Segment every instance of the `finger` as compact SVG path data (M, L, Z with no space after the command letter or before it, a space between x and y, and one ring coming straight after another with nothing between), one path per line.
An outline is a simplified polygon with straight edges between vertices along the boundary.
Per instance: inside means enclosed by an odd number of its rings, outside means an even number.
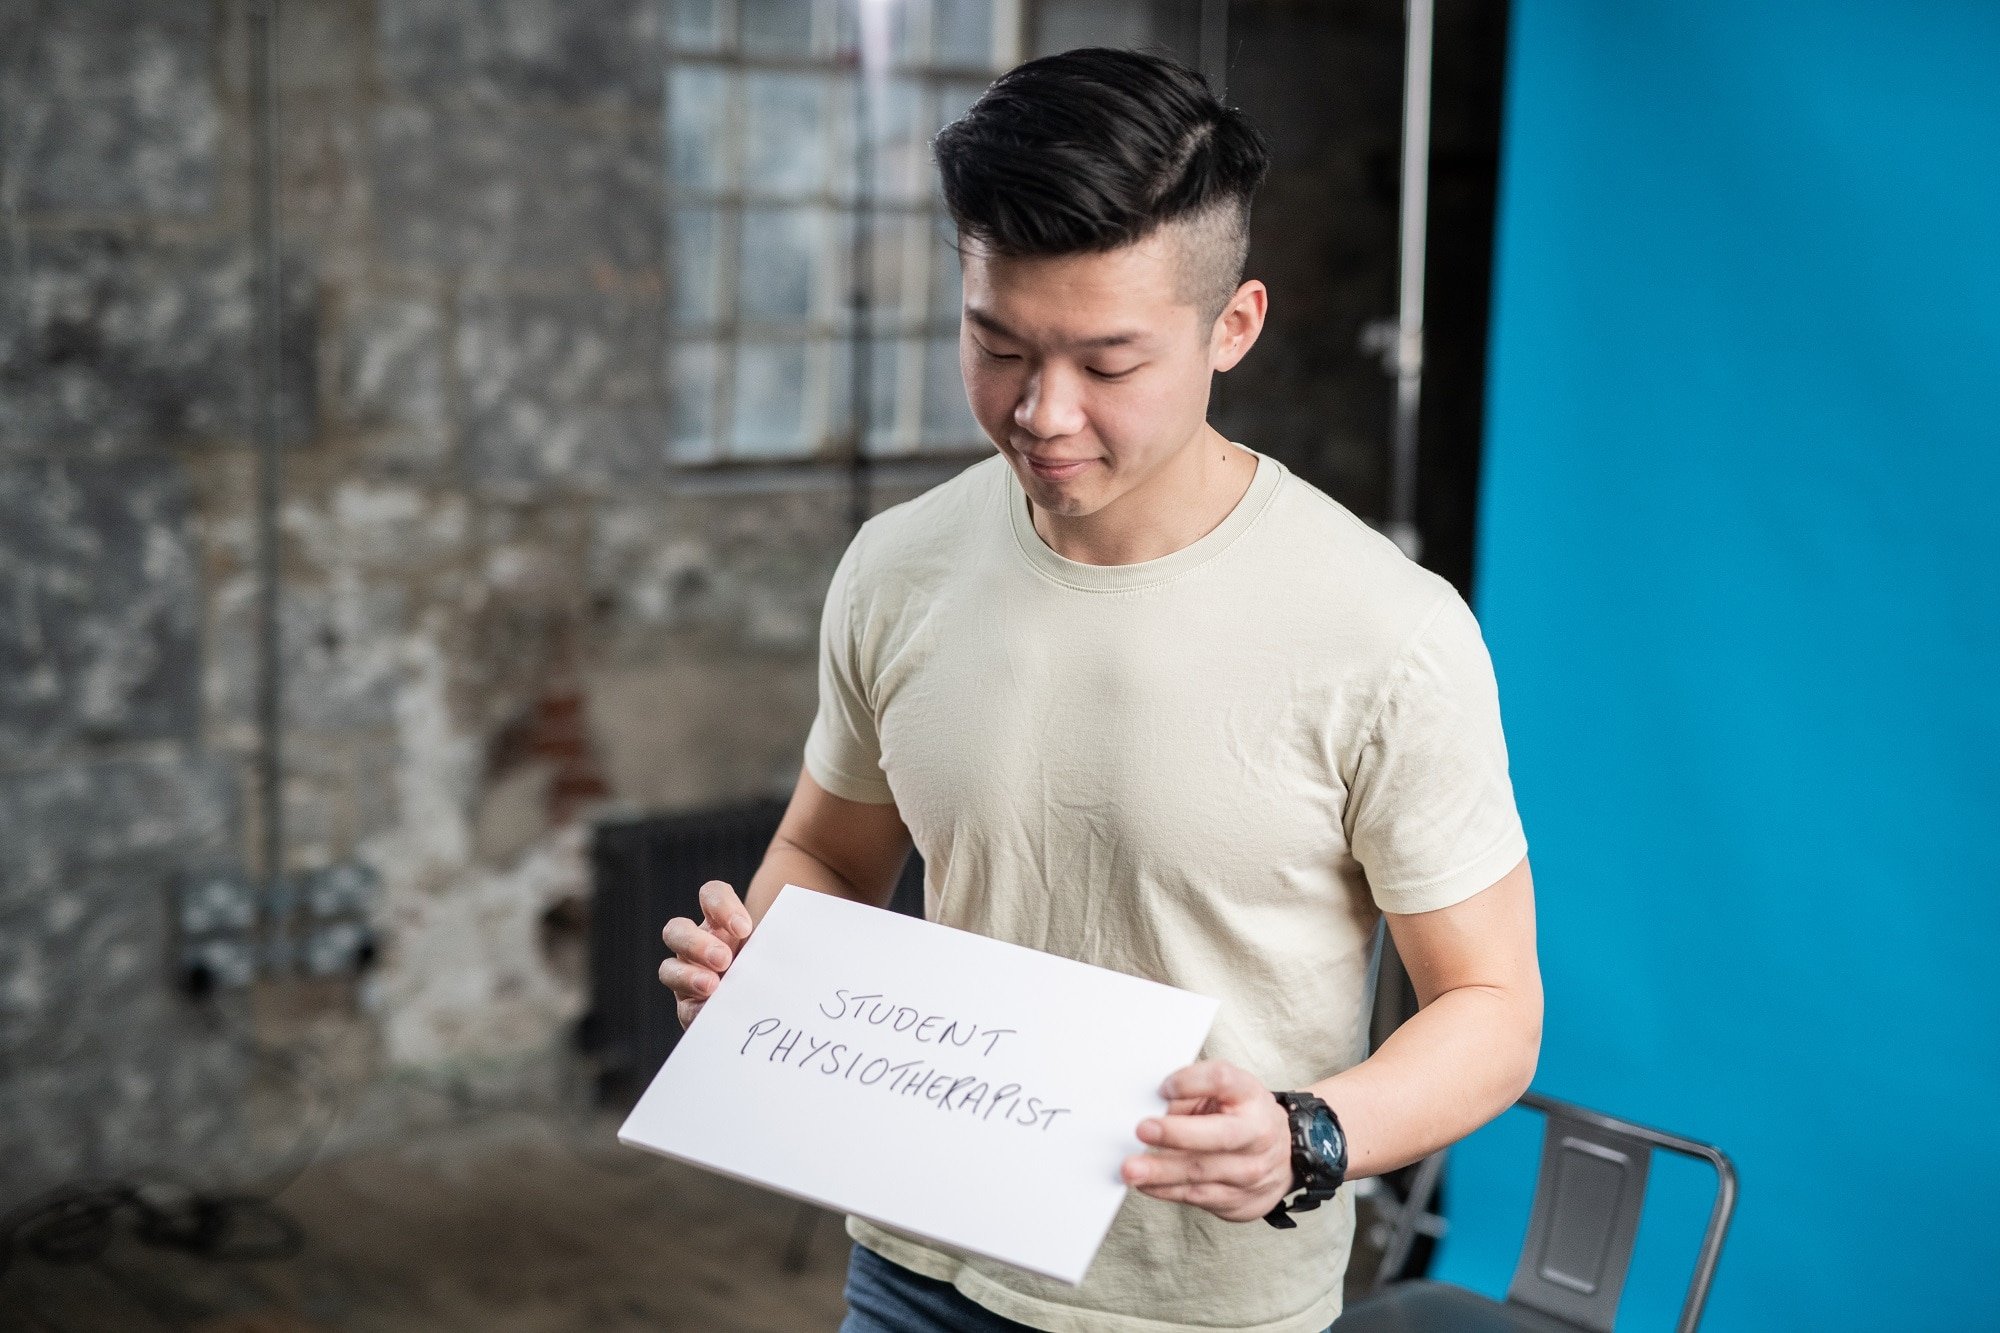
M1216 1183L1195 1183L1142 1188L1141 1192L1164 1201L1184 1203L1214 1211L1221 1215L1243 1212L1244 1193L1235 1186Z
M1260 1146L1260 1126L1245 1116L1224 1113L1200 1115L1171 1115L1143 1120L1137 1130L1141 1141L1158 1148L1209 1153L1239 1153Z
M673 918L663 930L663 941L680 958L718 972L726 969L734 959L734 951L708 931L686 918Z
M659 966L659 980L681 999L704 1000L711 996L719 982L719 977L708 969L670 957Z
M730 885L723 881L711 880L702 885L697 897L704 912L704 925L732 948L740 946L751 934L753 926L749 913Z
M1170 1075L1161 1088L1161 1095L1171 1101L1176 1099L1211 1097L1227 1106L1271 1095L1256 1079L1230 1063L1217 1059L1188 1066Z
M678 997L702 1000L712 994L719 979L712 971L676 958L670 958L661 963L658 973L660 981Z
M1154 1152L1127 1159L1122 1170L1127 1183L1137 1188L1144 1188L1212 1183L1241 1188L1257 1183L1262 1177L1261 1165L1256 1158L1237 1154Z
M676 1007L677 1018L684 1030L690 1026L703 1006L703 1001L692 1001L684 998L677 1000Z
M1157 1190L1141 1190L1147 1195L1164 1201L1182 1203L1207 1210L1224 1220L1234 1222L1250 1222L1264 1217L1269 1211L1268 1205L1261 1206L1256 1196L1234 1187L1216 1184L1199 1184L1161 1187Z

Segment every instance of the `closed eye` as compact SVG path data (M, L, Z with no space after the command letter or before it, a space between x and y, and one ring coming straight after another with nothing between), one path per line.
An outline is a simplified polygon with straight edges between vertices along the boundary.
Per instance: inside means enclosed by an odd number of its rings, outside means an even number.
M1021 359L1018 354L1004 354L996 352L977 339L972 339L982 354L990 360L999 361L1017 361Z
M1089 373L1099 380L1110 382L1114 382L1128 378L1141 366L1133 366L1120 371L1107 371L1091 368Z

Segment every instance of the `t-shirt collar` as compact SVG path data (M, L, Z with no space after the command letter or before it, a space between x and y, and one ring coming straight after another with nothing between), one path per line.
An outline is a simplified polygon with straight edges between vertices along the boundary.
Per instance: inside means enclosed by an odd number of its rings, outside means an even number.
M1007 507L1019 551L1032 567L1056 582L1081 591L1128 591L1157 585L1182 576L1222 553L1253 525L1277 492L1285 468L1276 460L1252 450L1257 467L1248 489L1220 524L1190 545L1155 559L1132 564L1108 566L1073 561L1053 551L1033 526L1028 499L1012 467L1003 460L1000 470L1005 475Z

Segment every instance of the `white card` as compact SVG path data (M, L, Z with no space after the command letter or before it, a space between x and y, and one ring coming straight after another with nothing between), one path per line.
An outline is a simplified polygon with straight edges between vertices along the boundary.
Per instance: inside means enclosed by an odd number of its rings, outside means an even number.
M787 884L624 1124L619 1140L1074 1284L1080 1282L1126 1194L1120 1163L1145 1147L1135 1136L1138 1122L1165 1109L1158 1088L1167 1075L1195 1059L1218 1009L1215 999Z

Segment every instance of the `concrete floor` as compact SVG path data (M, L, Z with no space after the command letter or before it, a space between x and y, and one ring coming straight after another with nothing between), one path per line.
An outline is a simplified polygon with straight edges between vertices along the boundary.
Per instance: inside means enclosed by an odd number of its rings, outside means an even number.
M306 1234L302 1252L280 1261L225 1264L143 1244L124 1233L94 1262L61 1266L22 1254L0 1278L0 1333L449 1333L582 1333L806 1333L838 1327L848 1244L836 1215L815 1212L802 1269L790 1272L782 1262L802 1217L800 1204L615 1143L615 1118L575 1121L505 1113L398 1145L320 1161L277 1197ZM1363 1242L1350 1269L1350 1300L1374 1261Z
M475 1330L490 1333L620 1330L784 1333L837 1328L848 1244L836 1217L821 1213L801 1272L786 1272L781 1262L800 1207L776 1196L615 1144L615 1119L575 1127L521 1115L498 1117L404 1146L356 1154L312 1166L278 1200L306 1231L305 1249L293 1259L262 1263L217 1263L119 1238L95 1263L57 1266L23 1255L0 1280L0 1330L59 1330L63 1333L289 1333Z

